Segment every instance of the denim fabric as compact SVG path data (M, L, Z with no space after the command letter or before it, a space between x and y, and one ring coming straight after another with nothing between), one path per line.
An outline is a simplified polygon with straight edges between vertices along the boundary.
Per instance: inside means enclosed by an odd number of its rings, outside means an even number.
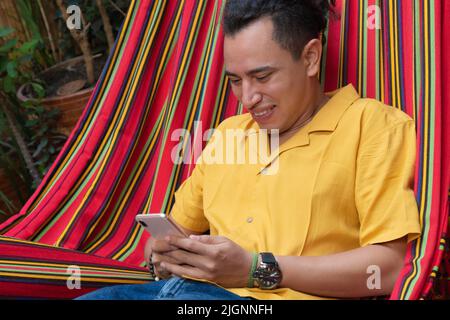
M122 285L107 287L97 290L77 298L76 300L250 300L253 298L243 298L215 285L176 277L170 279L136 285Z

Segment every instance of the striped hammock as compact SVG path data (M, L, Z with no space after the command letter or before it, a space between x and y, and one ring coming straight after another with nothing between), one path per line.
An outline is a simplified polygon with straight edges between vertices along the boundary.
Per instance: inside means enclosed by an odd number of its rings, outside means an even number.
M175 1L151 0L134 0L106 65L89 102L66 144L40 186L21 211L0 226L0 297L43 298L72 298L103 286L122 283L140 283L152 280L144 268L143 250L148 236L135 222L135 216L142 212L168 212L174 202L174 192L193 170L193 164L173 164L170 153L180 142L171 138L175 129L185 128L192 138L198 131L216 127L225 118L244 112L232 93L224 72L221 22L222 0ZM449 158L450 48L449 31L450 1L432 0L391 1L373 0L340 0L329 25L322 69L320 76L326 92L352 83L364 97L372 97L405 111L415 119L418 133L418 153L415 186L424 236L409 245L404 267L390 298L398 299L440 298L448 288L448 282L438 281L445 276L444 255L448 214ZM187 144L180 151L186 159L193 160ZM80 284L75 280L81 274ZM204 128L197 125L200 120Z

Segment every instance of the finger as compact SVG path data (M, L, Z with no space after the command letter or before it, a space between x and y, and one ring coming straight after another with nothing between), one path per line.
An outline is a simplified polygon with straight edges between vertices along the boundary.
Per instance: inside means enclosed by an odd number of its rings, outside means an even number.
M172 251L177 249L177 247L170 245L170 244L167 240L159 239L157 240L155 239L152 244L151 246L152 252L156 252L161 253Z
M212 249L210 245L202 243L202 242L188 238L181 238L169 236L168 241L170 245L175 246L181 249L203 256L210 256L212 253Z
M155 274L161 279L165 279L170 277L172 275L167 270L161 267L161 262L168 262L173 264L177 264L181 263L177 261L177 260L167 256L154 253L153 253L151 257L151 262L153 265Z
M166 253L165 255L174 259L174 260L180 262L175 264L185 264L204 270L209 270L213 267L212 266L211 260L204 256L203 256L183 250L177 250Z
M154 253L151 258L151 262L156 266L163 262L167 262L173 264L181 264L181 261L180 261L175 258L168 255L170 253L167 253L163 255Z
M181 277L187 277L197 279L203 279L207 280L206 277L205 273L201 270L197 268L187 265L176 265L168 263L163 263L162 266L163 268L172 274Z
M191 234L190 239L198 241L205 244L211 244L211 245L215 244L219 244L225 241L227 239L224 237L220 236L202 235L192 235Z

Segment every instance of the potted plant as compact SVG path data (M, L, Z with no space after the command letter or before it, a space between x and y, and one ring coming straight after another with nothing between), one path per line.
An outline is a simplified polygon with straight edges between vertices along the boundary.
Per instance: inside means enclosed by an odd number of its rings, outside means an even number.
M82 25L80 30L67 28L66 23L70 17L67 9L69 3L62 0L55 0L47 2L37 2L47 37L55 64L39 73L35 81L41 83L45 91L45 95L41 101L44 106L60 108L61 114L59 127L62 132L69 134L80 116L92 93L95 83L101 72L107 56L107 52L112 48L114 40L113 28L103 0L90 1L80 4ZM32 100L36 98L36 93L31 83L24 83L17 92L18 99L22 101ZM80 51L82 55L75 57L55 52L58 47L72 48L67 52ZM51 14L57 19L57 28L52 28L55 24L55 19L51 19ZM64 29L55 35L53 29ZM122 5L127 6L129 1L122 1ZM118 29L118 19L114 26ZM116 10L115 6L109 9ZM66 39L69 34L71 39Z

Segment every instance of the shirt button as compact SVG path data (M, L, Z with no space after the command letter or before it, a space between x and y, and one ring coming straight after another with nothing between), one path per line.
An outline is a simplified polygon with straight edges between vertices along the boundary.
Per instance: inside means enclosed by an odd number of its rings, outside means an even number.
M252 223L253 222L253 218L252 217L248 217L250 218L247 218L247 223Z

